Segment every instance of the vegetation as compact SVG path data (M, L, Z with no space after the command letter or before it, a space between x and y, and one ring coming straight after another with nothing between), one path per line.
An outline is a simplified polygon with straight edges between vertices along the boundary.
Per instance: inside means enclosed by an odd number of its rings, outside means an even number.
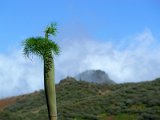
M103 84L90 83L83 81L77 81L73 78L69 77L60 82L60 83L56 85L57 96L58 116L58 120L160 120L160 78L153 81L147 82L133 83L117 84L113 85ZM47 108L45 105L46 100L44 98L44 92L42 89L41 91L26 95L21 96L17 98L16 102L14 104L8 105L3 109L1 109L0 116L0 120L47 120L47 114L46 110Z
M52 24L46 28L45 33L45 37L32 37L27 39L23 42L24 50L24 56L25 54L28 58L30 54L33 54L38 56L42 58L44 62L44 84L46 99L48 111L49 120L57 120L57 116L56 99L55 85L54 76L54 69L53 54L56 54L56 56L59 52L59 47L56 43L49 39L49 35L55 35L56 33L56 26L53 24Z

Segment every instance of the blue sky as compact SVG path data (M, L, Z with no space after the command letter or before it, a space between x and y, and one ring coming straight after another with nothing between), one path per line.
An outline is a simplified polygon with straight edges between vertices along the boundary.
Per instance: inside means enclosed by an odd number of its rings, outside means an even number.
M0 1L0 67L0 85L4 85L0 87L0 98L32 92L43 88L43 66L42 61L35 57L30 60L24 58L22 51L21 42L28 37L35 36L44 35L44 30L46 26L52 22L58 22L58 32L55 38L56 42L58 42L61 48L61 55L55 58L56 83L57 83L66 76L75 76L79 73L89 69L100 69L106 72L112 80L118 83L129 82L136 82L154 79L160 77L160 13L160 0L13 0L6 0L4 1Z
M7 50L8 47L14 46L18 46L21 41L27 37L38 35L42 35L44 27L51 22L55 20L58 24L59 32L58 37L68 36L73 37L76 31L77 36L79 34L82 36L88 36L94 38L98 40L102 40L104 41L109 39L113 41L119 41L119 39L127 35L139 33L140 32L147 28L151 30L156 37L160 37L160 33L159 31L160 25L159 21L160 21L160 0L44 0L16 0L12 1L6 0L4 1L0 1L0 15L1 23L0 21L1 30L0 28L1 38L0 51L2 52ZM77 29L82 29L85 31L82 33L77 33L81 31Z

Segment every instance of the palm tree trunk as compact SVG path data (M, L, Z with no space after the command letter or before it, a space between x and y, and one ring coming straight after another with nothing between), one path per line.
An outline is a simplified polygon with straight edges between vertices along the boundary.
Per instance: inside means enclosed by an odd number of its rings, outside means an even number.
M52 54L51 54L45 58L44 59L44 83L45 93L47 105L48 111L49 120L57 120L57 116L56 101L56 94L55 87L54 72L54 63Z

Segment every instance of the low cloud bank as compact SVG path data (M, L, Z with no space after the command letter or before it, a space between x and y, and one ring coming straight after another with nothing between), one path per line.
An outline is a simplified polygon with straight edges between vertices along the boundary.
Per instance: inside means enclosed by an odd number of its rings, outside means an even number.
M57 83L61 79L67 76L74 76L80 72L89 69L100 69L104 71L109 74L110 78L118 83L127 82L135 82L154 79L160 76L160 43L155 39L150 30L145 30L144 32L133 36L130 36L120 40L116 43L111 41L100 41L89 39L64 39L59 42L62 51L60 55L55 57L56 81ZM32 60L25 59L23 55L21 50L16 50L18 51L13 51L9 54L0 54L0 98L4 98L4 97L16 95L34 91L43 88L43 62L36 57L31 59Z
M0 54L0 98L22 94L29 93L27 92L32 92L37 89L39 89L43 87L43 81L42 66L40 63L40 61L35 59L33 60L26 60L22 54L21 50L18 51L15 51L11 53L6 55L2 54Z
M107 42L101 41L102 42L87 39L75 40L64 40L62 44L61 43L62 51L61 56L57 57L56 62L57 74L64 76L70 75L74 76L74 75L87 69L99 69L103 70L107 73L109 74L110 78L114 80L119 83L126 82L136 82L146 80L151 80L155 78L160 76L160 51L160 43L155 39L150 30L145 30L145 31L139 34L132 36L130 36L120 40L118 43L113 43L110 41L105 41Z

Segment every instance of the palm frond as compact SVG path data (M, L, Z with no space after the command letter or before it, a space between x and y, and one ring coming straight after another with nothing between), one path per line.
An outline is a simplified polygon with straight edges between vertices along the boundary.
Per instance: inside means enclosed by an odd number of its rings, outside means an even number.
M46 33L49 35L50 34L54 36L56 35L57 29L57 23L52 23L48 26L47 27L45 30L45 34Z
M24 47L23 51L25 56L30 57L30 55L34 54L35 55L40 56L38 57L44 58L44 57L49 55L51 53L57 55L58 55L60 51L60 47L53 41L52 40L41 37L32 37L30 38L29 38L24 41L23 40L22 46Z

